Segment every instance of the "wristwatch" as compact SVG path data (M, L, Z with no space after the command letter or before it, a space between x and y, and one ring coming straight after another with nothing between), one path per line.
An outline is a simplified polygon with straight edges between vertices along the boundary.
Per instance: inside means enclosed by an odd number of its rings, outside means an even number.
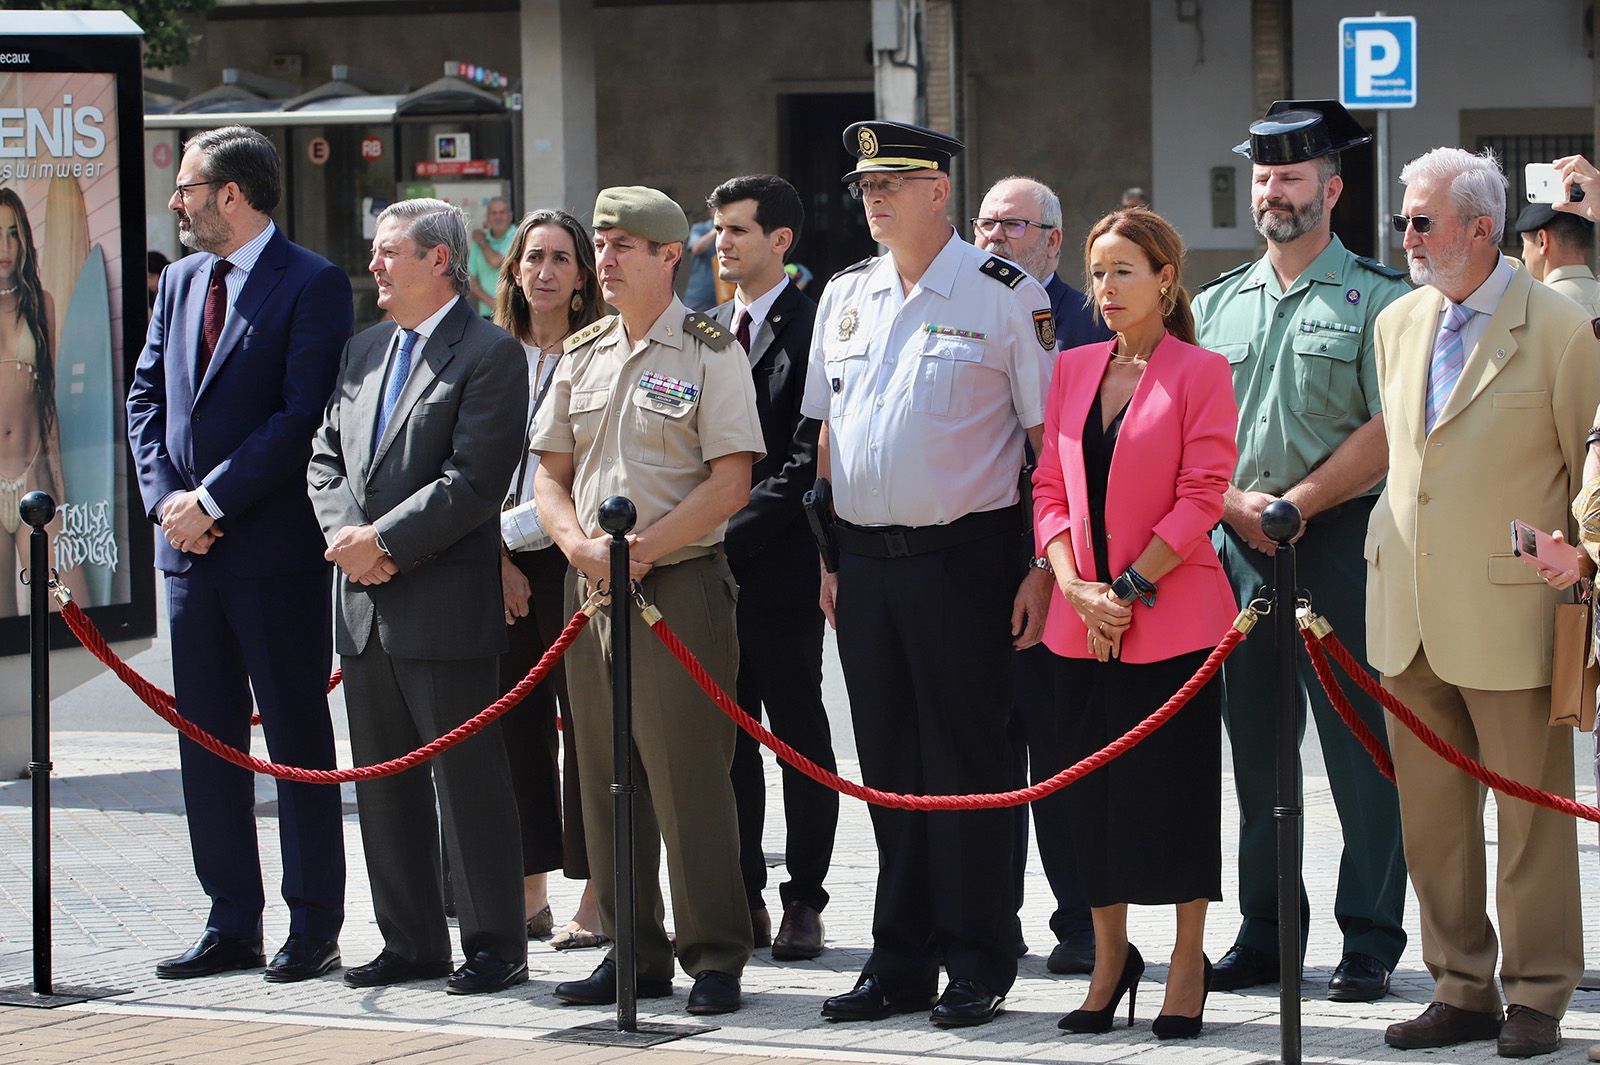
M1586 441L1586 447L1591 447L1600 441L1600 426L1590 428Z
M1053 572L1053 568L1047 557L1043 556L1035 556L1030 559L1029 565L1030 569L1040 570L1048 572Z
M1137 586L1130 575L1126 571L1113 581L1110 587L1112 594L1122 602L1130 603L1137 598L1139 594Z

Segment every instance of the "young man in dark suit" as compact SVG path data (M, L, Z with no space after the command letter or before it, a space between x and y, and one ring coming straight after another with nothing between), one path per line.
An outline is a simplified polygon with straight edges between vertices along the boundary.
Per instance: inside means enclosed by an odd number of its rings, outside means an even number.
M345 673L353 756L359 765L399 757L459 725L497 698L497 657L507 649L499 579L499 509L518 459L527 417L527 365L521 346L505 332L479 318L469 303L465 216L443 200L419 199L394 203L379 216L370 269L377 283L379 306L392 318L351 339L312 456L307 478L330 558L340 569L335 645ZM374 961L346 971L346 984L369 988L450 974L446 990L458 994L492 992L527 980L519 827L505 749L493 726L421 768L356 785L362 837L384 949ZM466 962L453 973L439 862L440 814L456 888Z
M821 695L823 619L818 600L820 577L800 498L815 484L818 422L799 413L817 305L788 280L783 264L803 224L803 206L794 188L779 176L757 175L733 178L715 189L706 202L713 212L718 276L737 285L734 298L711 311L711 317L736 335L751 364L766 455L754 465L750 503L730 520L725 541L730 565L741 588L737 616L740 653L737 699L746 710L758 716L764 707L773 730L797 750L830 769L835 767L830 730ZM784 910L776 938L762 894L768 880L762 841L765 807L764 769L759 744L740 731L731 772L739 814L742 871L757 946L771 945L776 961L815 958L824 946L821 913L829 898L822 884L830 864L838 815L838 795L786 766L782 767L788 880L779 888Z
M249 748L253 691L271 758L310 768L333 768L334 744L325 689L330 670L329 568L303 480L311 439L336 376L339 350L352 332L351 286L342 270L286 239L269 217L280 195L279 160L270 142L254 130L232 125L200 134L186 144L169 207L178 217L181 240L196 252L164 270L128 399L129 434L146 515L161 526L155 561L166 576L178 712L234 747ZM253 810L253 777L185 739L179 742L185 801L196 873L212 903L205 930L189 951L157 964L157 976L178 979L262 966L263 891ZM278 782L284 897L290 908L290 936L265 972L269 981L292 981L320 975L339 965L345 869L338 791L327 786Z

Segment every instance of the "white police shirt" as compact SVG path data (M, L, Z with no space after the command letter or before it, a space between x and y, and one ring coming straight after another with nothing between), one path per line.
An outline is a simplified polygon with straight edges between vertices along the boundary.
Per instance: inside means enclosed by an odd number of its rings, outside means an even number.
M1014 263L977 249L951 230L951 237L908 295L888 254L836 274L821 295L801 413L827 422L835 508L840 519L859 525L931 526L1018 503L1025 429L1041 425L1056 350L1049 299L1043 286Z

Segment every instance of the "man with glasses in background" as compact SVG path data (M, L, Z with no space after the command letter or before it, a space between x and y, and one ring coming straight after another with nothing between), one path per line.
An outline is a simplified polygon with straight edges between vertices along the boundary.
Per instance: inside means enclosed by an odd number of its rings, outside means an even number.
M818 475L834 479L839 571L822 575L822 610L836 627L864 778L881 789L922 794L1000 791L1020 781L1008 733L1013 649L1039 642L1052 587L1048 571L1028 568L1018 487L1025 437L1039 444L1048 375L1057 342L1045 289L1014 263L982 252L956 235L946 215L951 195L949 162L964 146L952 137L914 126L874 120L849 126L843 142L859 163L844 179L886 254L845 269L826 288L817 316L801 413L822 421ZM871 814L880 858L871 954L853 991L826 1000L822 1015L835 1021L868 1020L929 1009L943 963L950 980L930 1019L942 1026L983 1024L995 1016L1016 975L1011 815L1001 811L918 813L874 807Z
M1239 410L1239 461L1213 541L1241 605L1273 582L1273 544L1261 530L1261 513L1275 499L1289 499L1307 521L1296 547L1300 582L1358 660L1365 660L1363 542L1386 464L1374 349L1374 321L1383 308L1408 291L1403 273L1349 252L1331 229L1330 215L1343 190L1338 154L1371 138L1336 101L1277 101L1235 150L1252 160L1251 219L1267 243L1266 255L1202 286L1193 303L1199 342L1230 360ZM1345 843L1333 909L1342 935L1342 955L1327 986L1330 1000L1369 1001L1387 995L1392 971L1403 949L1404 870L1396 793L1336 714L1305 659L1297 680L1298 730L1303 734L1307 704L1312 710ZM1240 811L1239 900L1242 922L1233 945L1215 967L1211 988L1232 991L1279 979L1274 668L1269 640L1244 644L1223 666L1224 704ZM1357 707L1376 734L1383 735L1382 711L1365 699ZM1300 887L1301 935L1296 961L1304 959L1310 904Z
M986 192L977 218L972 219L974 242L979 249L1011 260L1044 285L1051 305L1058 348L1063 350L1111 338L1111 333L1089 308L1084 295L1056 274L1063 245L1061 201L1049 187L1028 177L1013 176L1001 179ZM1078 887L1067 825L1062 819L1060 795L1014 809L1014 861L1017 910L1021 910L1027 849L1028 808L1031 804L1041 863L1057 903L1049 926L1058 941L1048 957L1047 968L1057 974L1090 973L1094 965L1094 945L1090 911ZM1036 783L1066 767L1066 734L1055 707L1053 654L1042 643L1017 652L1014 658L1014 711L1009 734L1019 762ZM1018 954L1026 953L1018 916ZM1027 457L1030 469L1036 458L1030 451ZM1024 531L1031 549L1031 528Z

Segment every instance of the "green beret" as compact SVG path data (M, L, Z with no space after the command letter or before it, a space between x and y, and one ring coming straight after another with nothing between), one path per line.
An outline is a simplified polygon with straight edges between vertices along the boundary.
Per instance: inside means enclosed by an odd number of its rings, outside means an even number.
M684 242L688 239L689 225L685 213L677 203L660 191L644 186L624 186L604 189L598 194L593 215L594 230L618 228L646 240L658 243Z

